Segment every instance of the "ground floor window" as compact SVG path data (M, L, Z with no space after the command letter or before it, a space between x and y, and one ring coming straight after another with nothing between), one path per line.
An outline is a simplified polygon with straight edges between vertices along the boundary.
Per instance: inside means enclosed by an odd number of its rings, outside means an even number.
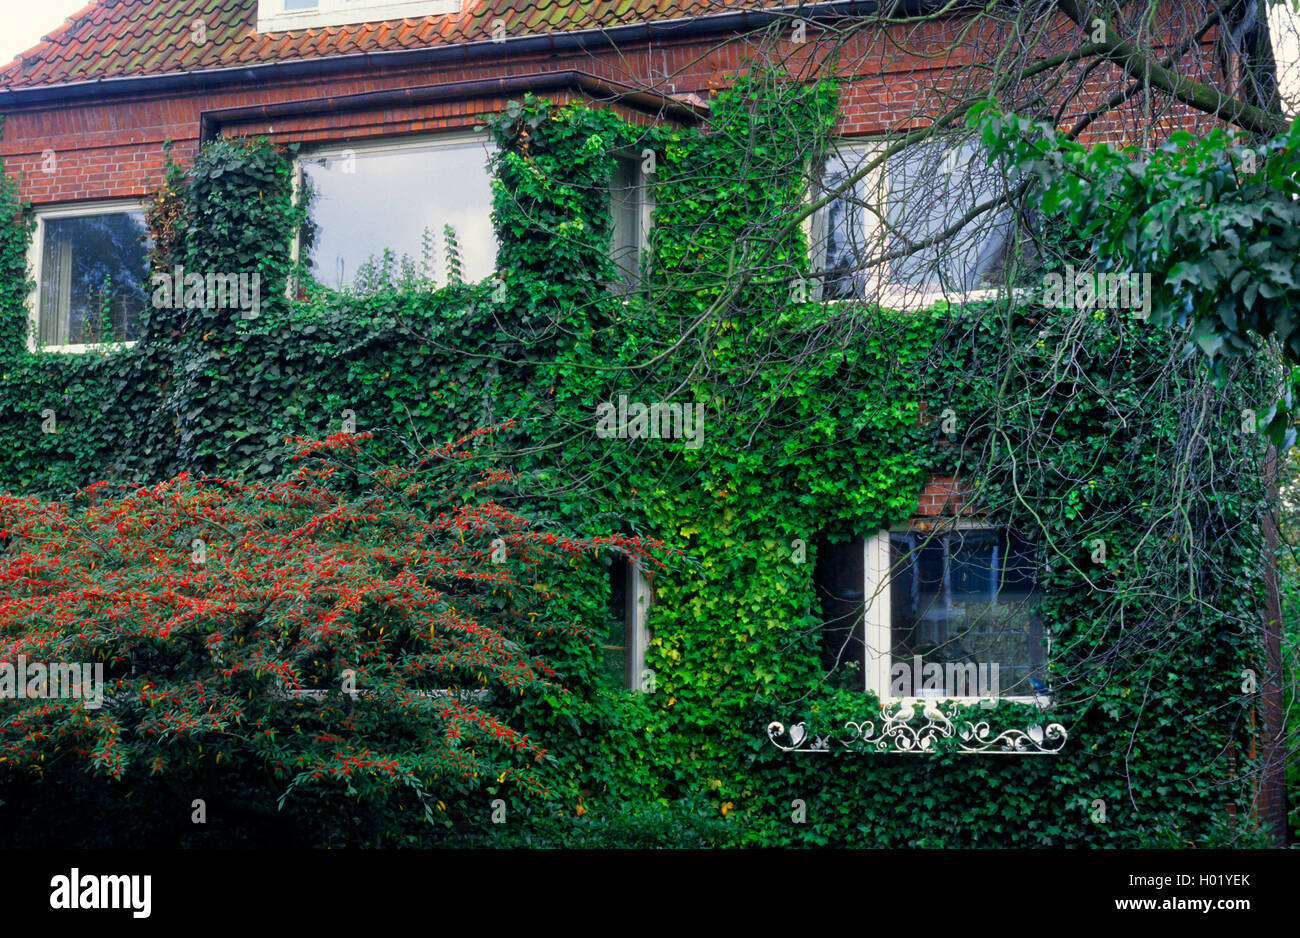
M872 690L883 700L911 698L1042 700L1047 694L1048 637L1039 616L1041 560L1035 548L1019 535L1005 529L962 523L928 523L821 546L814 574L823 630L823 663L838 685Z
M646 650L649 640L648 615L651 593L648 581L638 564L620 554L611 555L609 568L610 586L607 614L607 631L602 647L604 673L608 687L645 692L653 686L652 676L646 670Z
M103 343L135 341L141 333L141 314L149 300L149 250L151 243L142 209L133 203L62 206L37 211L37 225L32 245L32 261L37 283L33 304L33 344L49 349L80 350Z

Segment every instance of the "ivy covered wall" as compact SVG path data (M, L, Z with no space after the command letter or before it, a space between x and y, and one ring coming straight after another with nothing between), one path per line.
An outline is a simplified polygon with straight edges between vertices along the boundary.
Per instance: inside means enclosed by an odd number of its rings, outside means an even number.
M379 278L362 296L324 292L289 263L291 238L303 220L291 197L292 154L252 141L218 141L200 154L187 176L172 172L152 211L158 270L182 258L191 269L260 272L268 301L255 320L231 310L154 311L136 346L75 356L29 353L19 337L0 351L0 486L58 496L99 478L154 480L182 470L265 477L284 472L285 438L339 432L347 412L395 455L513 417L516 430L492 444L521 479L519 502L588 533L648 532L684 554L654 585L646 694L610 690L595 647L563 658L572 690L516 716L552 745L555 800L521 806L507 826L464 824L470 843L661 842L689 829L700 843L883 846L1179 845L1248 838L1254 696L1242 692L1241 671L1257 666L1259 439L1239 431L1241 409L1258 404L1263 375L1245 371L1216 386L1182 340L1116 311L1068 311L1000 300L905 315L863 305L805 303L796 285L810 270L800 213L807 157L825 143L837 105L833 86L793 87L756 74L718 96L707 128L632 127L607 111L527 100L491 119L499 282L442 285ZM907 522L931 473L966 479L982 520L1016 529L1039 546L1049 565L1042 615L1052 634L1052 709L1002 703L999 724L1062 723L1070 737L1061 754L1034 757L781 751L768 740L768 723L805 721L810 733L832 733L879 710L871 696L823 667L814 571L823 545ZM610 291L608 184L618 153L653 151L656 212L649 260L638 290ZM627 399L704 406L701 442L607 438L596 432L599 404ZM6 336L21 337L26 222L11 187L0 255ZM597 567L576 569L559 602L601 631L608 580ZM988 721L991 712L967 707L953 716ZM290 303L282 286L298 274L299 295ZM57 432L43 432L42 411L54 411ZM932 416L948 410L956 423L950 433Z

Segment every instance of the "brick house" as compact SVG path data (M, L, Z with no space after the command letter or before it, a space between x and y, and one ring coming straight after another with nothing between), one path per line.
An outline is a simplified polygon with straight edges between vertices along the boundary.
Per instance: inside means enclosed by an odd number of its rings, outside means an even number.
M322 197L314 259L321 282L343 288L380 249L417 256L430 211L456 232L469 281L491 277L495 262L485 138L475 131L478 115L500 111L525 93L613 108L634 123L694 124L708 120L710 95L763 49L795 68L818 61L817 31L877 10L875 3L734 4L719 0L604 0L583 4L538 4L509 0L95 0L0 73L1 159L36 210L29 346L52 353L80 351L95 344L88 315L95 285L79 280L80 255L97 251L145 277L142 200L161 180L165 141L183 163L205 140L220 136L261 136L301 146L300 170ZM906 52L888 27L841 42L835 69L844 83L838 130L846 145L827 164L827 176L850 169L883 136L913 127L960 95L951 85L977 53L957 43L965 20L959 14L908 27ZM612 186L615 226L612 246L633 270L653 214L653 198L633 153ZM890 565L891 536L885 531L825 557L818 575L834 599L850 602ZM921 295L977 289L1000 260L999 219L956 254L962 268L945 280L934 265L896 272ZM1138 128L1196 126L1204 117L1177 103L1146 100L1118 107L1092 123L1087 136L1121 137ZM937 519L970 516L961 479L942 473L924 485L913 517L923 531ZM646 585L629 579L620 588L627 606L626 685L635 688L647 652ZM847 206L833 206L809 225L824 268L865 234ZM111 299L117 340L133 340L132 310L144 300L125 277ZM995 538L954 538L928 549L997 556L1016 548ZM1117 79L1119 68L1108 64L1065 111L1081 117ZM830 286L835 297L864 297L881 284L850 273ZM1019 698L1033 699L1040 690L1038 659L1021 662ZM916 231L923 233L964 204L939 197ZM933 164L900 168L897 177L933 178ZM885 674L874 674L867 684L885 696ZM889 621L868 622L888 640ZM947 50L937 59L920 54L930 48ZM888 190L893 180L880 177L871 182ZM429 186L430 177L455 184ZM1213 30L1200 38L1210 49Z
M829 3L795 7L697 0L541 5L499 0L95 0L0 72L0 108L6 116L0 157L39 219L30 262L39 284L31 297L30 348L76 351L96 342L84 313L90 302L74 243L106 245L138 234L140 201L161 179L164 142L183 164L203 139L254 134L303 145L302 171L323 194L314 262L322 283L345 286L366 257L385 248L418 256L425 202L400 197L425 171L464 182L434 207L458 235L469 279L483 278L495 265L483 137L474 133L476 115L500 111L511 97L533 92L558 101L597 101L641 122L693 123L707 119L709 94L756 55L779 59L793 70L822 67L825 51L817 36L833 37L837 25L877 11L871 3ZM835 40L835 72L843 84L839 128L843 146L819 168L832 183L872 153L878 139L918 125L960 97L961 71L980 59L980 45L963 40L967 19L958 13L901 30L887 26ZM899 265L885 278L856 270L815 287L836 298L888 292L895 277L922 294L976 287L1001 258L1001 218L960 251L946 247ZM987 189L978 181L964 197L931 199L925 187L945 156L970 169L973 148L956 153L932 152L870 177L877 193L907 182L930 208L903 226L922 236ZM877 226L860 211L839 202L814 218L810 230L823 267L854 266ZM613 184L618 207L613 248L632 268L650 222L651 202L633 159ZM1122 104L1091 124L1086 134L1121 137L1142 129L1195 124L1201 116L1176 103L1148 101L1140 107ZM144 264L138 247L120 262L121 287L111 301L116 339L134 339L132 309L142 298L125 283ZM382 180L381 191L362 192L356 186L358 160ZM1063 113L1084 115L1098 95L1088 83ZM1116 81L1119 69L1105 64L1090 81ZM1056 38L1069 42L1070 23L1063 18Z
M531 91L557 101L582 100L615 108L632 121L692 123L708 118L707 97L775 33L785 55L798 56L807 44L783 40L798 18L787 8L697 0L543 6L508 0L218 0L97 0L0 73L0 106L6 117L0 156L37 212L30 262L38 284L31 298L30 348L73 353L95 344L89 333L94 283L79 291L78 251L91 244L131 259L124 267L144 272L142 199L161 178L165 140L182 162L213 135L260 135L303 145L303 171L328 196L318 208L317 274L330 285L346 286L367 256L386 247L415 256L420 249L422 205L407 196L428 172L463 181L454 199L438 201L439 220L456 228L469 280L486 278L495 265L484 144L474 133L477 115L502 110L509 99ZM910 56L889 55L874 39L855 39L853 78L846 89L840 128L846 139L877 137L914 118L928 82ZM651 209L633 160L618 185L614 247L635 261ZM937 475L918 499L918 518L953 512L960 504L959 484ZM143 294L124 284L112 301L117 339L134 339L130 311L144 302ZM825 16L828 24L873 5L831 3L798 14ZM942 42L956 26L940 22L920 42ZM394 217L404 203L416 209L409 218ZM354 172L369 161L382 172ZM381 190L356 188L357 178Z

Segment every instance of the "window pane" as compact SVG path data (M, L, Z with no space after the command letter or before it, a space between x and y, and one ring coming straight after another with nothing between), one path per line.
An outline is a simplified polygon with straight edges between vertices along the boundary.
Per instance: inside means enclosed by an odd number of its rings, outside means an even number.
M978 145L969 142L956 147L935 143L910 146L852 185L853 189L828 205L822 214L814 248L827 270L823 298L866 298L873 281L922 289L971 289L995 281L1003 266L1013 216L1008 208L987 211L954 233L925 248L916 245L940 235L973 208L1005 191L1005 180L996 168L988 166ZM878 155L879 147L833 154L825 163L820 196L833 191ZM887 262L871 263L886 255L905 254Z
M606 610L606 634L602 645L603 671L606 684L610 689L624 689L628 687L627 674L628 647L627 610L630 565L625 556L614 554L611 558L609 573L610 587Z
M863 665L865 656L864 625L865 595L864 591L865 563L864 539L860 537L848 542L835 544L824 543L819 546L814 574L814 585L822 616L822 661L832 686L860 689L864 686Z
M1036 585L1038 561L1031 547L1021 539L995 530L960 530L944 533L910 532L891 535L891 595L892 663L906 665L912 686L910 696L1028 696L1045 691L1046 642L1035 607L1040 598Z
M284 11L289 12L317 9L318 4L318 0L284 0Z
M353 283L359 268L371 258L379 258L386 248L445 285L450 280L445 257L444 225L452 225L459 247L463 279L470 282L486 279L495 269L496 243L491 221L491 191L487 166L488 150L482 142L363 151L303 161L304 175L313 188L312 217L318 228L311 253L315 275L325 286L340 289ZM427 257L425 253L425 232L432 237L433 249Z
M618 282L625 287L635 286L639 281L641 248L645 234L642 229L642 190L638 163L628 159L619 159L610 186L612 224L611 243L611 256L617 271Z
M890 253L907 250L909 246L941 235L967 213L1005 190L1005 181L995 168L987 165L980 146L966 142L955 147L934 143L910 147L890 159L888 167L888 237L884 248ZM1011 218L1008 208L987 211L964 227L936 243L890 263L890 282L927 288L972 289L982 285L1003 266Z
M876 227L869 205L880 211L882 199L879 184L880 174L875 170L858 181L826 207L823 217L820 246L826 277L823 283L823 299L860 298L866 296L868 279L879 275L878 268L866 268L863 262L872 256L871 236ZM863 152L847 152L831 156L826 162L822 180L824 195L835 190L876 155L874 150Z
M148 301L148 251L150 244L143 212L120 212L44 220L38 307L38 338L43 347L136 340L140 332L140 314Z

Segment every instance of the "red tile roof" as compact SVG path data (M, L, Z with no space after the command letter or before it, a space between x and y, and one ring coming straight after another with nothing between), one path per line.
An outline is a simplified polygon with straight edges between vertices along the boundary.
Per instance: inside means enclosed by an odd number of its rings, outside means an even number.
M258 0L94 0L0 72L0 88L21 88L62 84L103 78L154 75L358 53L412 49L491 39L493 19L502 17L511 38L731 12L769 5L738 0L562 0L548 3L525 0L465 0L460 13L276 33L256 33ZM194 20L204 21L207 41L199 46L190 36Z

